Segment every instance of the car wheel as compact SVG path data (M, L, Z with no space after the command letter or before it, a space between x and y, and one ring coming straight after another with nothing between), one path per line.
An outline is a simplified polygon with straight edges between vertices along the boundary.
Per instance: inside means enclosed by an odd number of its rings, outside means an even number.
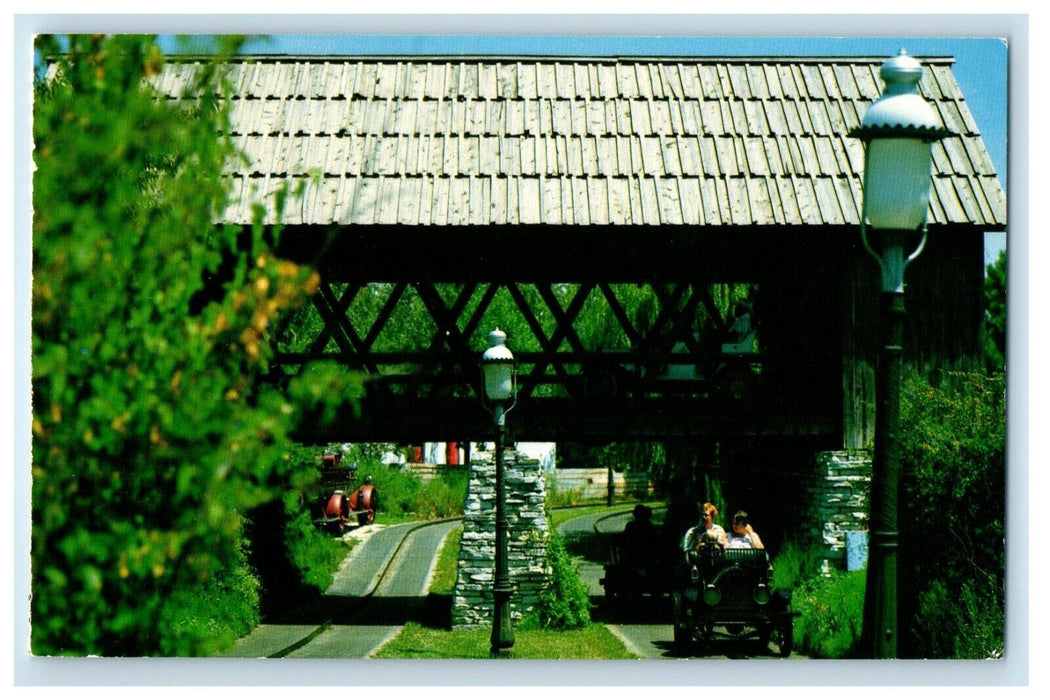
M673 637L674 641L674 653L680 656L684 656L688 655L693 641L691 631L687 628L676 625L674 627Z
M769 638L777 655L783 657L789 657L793 648L793 625L791 621L773 627Z

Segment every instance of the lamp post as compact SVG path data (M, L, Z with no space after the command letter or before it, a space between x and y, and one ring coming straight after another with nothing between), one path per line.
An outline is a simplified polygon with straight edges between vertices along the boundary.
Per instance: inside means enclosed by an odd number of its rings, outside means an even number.
M897 587L898 507L900 489L898 429L903 323L905 317L903 271L921 252L926 243L926 216L929 203L932 151L932 143L947 134L939 125L934 111L919 94L917 87L924 68L903 51L883 64L880 74L885 84L885 92L867 111L860 127L850 134L863 140L866 149L861 222L862 245L881 268L881 288L879 302L879 352L876 380L877 397L874 458L871 483L869 556L862 636L862 642L873 658L897 658L898 635ZM869 240L869 224L875 236Z
M513 406L515 386L514 357L505 344L507 335L497 328L488 335L490 345L483 354L481 363L485 396L492 406L496 431L495 449L496 513L493 625L490 640L490 654L495 657L513 648L514 640L510 617L509 601L513 590L510 579L508 564L508 523L505 510L504 470L505 415Z

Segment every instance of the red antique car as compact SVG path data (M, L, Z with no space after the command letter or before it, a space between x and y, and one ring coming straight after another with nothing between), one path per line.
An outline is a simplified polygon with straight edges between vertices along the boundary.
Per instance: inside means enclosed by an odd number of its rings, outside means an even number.
M340 465L341 454L327 452L322 454L321 481L323 493L316 503L320 515L313 520L319 527L337 532L342 532L355 525L366 525L374 522L378 501L378 494L369 476L365 478L363 483L354 490L353 486L357 483L357 464L344 467Z

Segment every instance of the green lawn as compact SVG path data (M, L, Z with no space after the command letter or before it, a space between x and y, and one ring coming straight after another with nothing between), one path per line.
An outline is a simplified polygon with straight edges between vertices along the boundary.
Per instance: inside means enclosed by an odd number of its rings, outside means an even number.
M558 508L550 510L550 527L555 528L565 521L595 513L610 512L631 511L636 503L632 501L619 503L612 506L601 504L570 508ZM662 522L662 502L646 502L655 512L653 518L654 522Z
M444 542L434 572L429 589L430 595L437 595L452 596L457 570L459 547L463 529L461 525L450 531Z
M516 659L632 659L637 657L627 652L621 641L600 624L594 623L580 630L558 631L532 629L514 631L515 644L508 657ZM409 623L397 637L381 649L374 657L390 659L431 659L438 658L471 659L489 658L490 628L453 631L423 627L417 623Z
M522 659L627 659L638 658L626 651L622 642L601 624L594 623L578 630L558 631L532 628L515 630L515 644L509 658ZM376 653L376 658L399 659L428 659L435 658L478 659L489 658L489 637L491 630L487 627L465 630L451 630L444 626L427 625L413 622L406 625L402 632ZM450 532L439 554L430 589L431 602L445 606L450 599L455 580L459 545L463 527L457 527ZM551 528L566 520L591 513L610 510L608 506L596 504L593 508L555 509L551 514ZM615 506L612 510L629 509L629 504Z

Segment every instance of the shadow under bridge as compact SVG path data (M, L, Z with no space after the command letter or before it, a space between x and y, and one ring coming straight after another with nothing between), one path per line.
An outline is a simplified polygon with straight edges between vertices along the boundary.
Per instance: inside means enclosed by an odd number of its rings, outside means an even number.
M276 329L277 350L271 379L283 383L317 360L332 362L364 376L365 395L356 408L347 404L334 422L307 420L299 436L305 441L407 442L486 439L491 433L491 413L480 400L480 358L492 328L503 329L517 361L517 402L507 422L513 440L640 440L703 437L766 436L840 439L842 388L839 350L838 281L833 275L812 276L815 257L785 235L735 231L731 238L697 228L669 232L532 229L471 230L422 236L393 227L359 227L336 231L306 226L284 231L280 255L317 267L323 282L306 307L281 320ZM836 254L826 239L816 264L834 270L823 258Z

